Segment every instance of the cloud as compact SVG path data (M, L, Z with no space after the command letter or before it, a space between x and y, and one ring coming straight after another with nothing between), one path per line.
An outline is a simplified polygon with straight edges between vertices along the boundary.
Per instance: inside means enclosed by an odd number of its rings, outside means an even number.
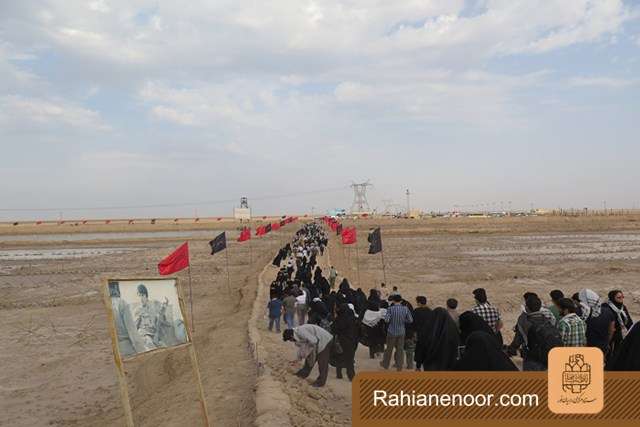
M32 129L46 127L67 127L95 131L107 131L111 128L104 123L99 113L60 99L48 99L28 97L17 95L0 96L0 124L4 128L19 128Z
M157 118L185 126L191 126L195 124L195 120L192 114L187 113L183 113L173 108L168 107L161 105L159 105L152 108L152 112Z
M406 185L397 181L411 168L429 173L442 165L442 175L456 169L469 182L485 171L471 161L495 151L495 159L515 154L514 148L530 139L571 145L577 117L588 128L602 126L612 117L624 122L623 103L613 100L599 110L612 116L587 116L592 106L574 98L576 91L557 90L567 86L637 90L637 66L631 60L611 65L609 52L626 59L628 43L608 43L633 32L629 23L640 9L632 3L615 0L436 0L382 1L360 0L286 0L267 2L190 0L186 5L170 0L48 0L44 2L4 2L0 16L0 128L11 131L15 142L5 163L26 158L27 146L39 149L55 140L83 150L80 162L87 165L116 163L124 192L129 178L150 179L148 171L155 162L170 170L189 170L194 180L215 178L225 184L238 168L252 162L261 175L247 171L245 184L271 186L292 175L325 186L326 174L308 168L309 159L331 162L331 180L348 180L351 174L367 176L370 165L385 163L390 187ZM228 169L228 176L209 170L213 158ZM111 186L108 166L102 166L101 189ZM427 169L417 162L433 157L440 160ZM60 161L73 156L56 146ZM495 167L529 160L510 158ZM618 128L632 128L635 123L623 122ZM182 183L185 174L170 177ZM483 168L495 160L487 156ZM166 161L153 157L161 151Z
M601 76L599 77L582 77L574 77L569 79L569 83L571 86L582 87L593 87L616 88L622 88L640 84L640 79L627 79L608 77Z
M372 89L367 86L357 82L343 82L338 85L334 91L336 98L339 102L345 102L364 101L370 98L372 94Z

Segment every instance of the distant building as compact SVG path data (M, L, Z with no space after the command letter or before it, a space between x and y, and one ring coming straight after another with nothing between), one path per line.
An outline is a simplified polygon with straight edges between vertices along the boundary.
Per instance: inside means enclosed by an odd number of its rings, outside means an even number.
M345 209L336 208L328 212L328 215L332 217L345 217L347 214Z
M240 207L234 208L234 219L244 221L242 220L251 221L251 210L248 204L248 199L245 197L241 197L240 203Z

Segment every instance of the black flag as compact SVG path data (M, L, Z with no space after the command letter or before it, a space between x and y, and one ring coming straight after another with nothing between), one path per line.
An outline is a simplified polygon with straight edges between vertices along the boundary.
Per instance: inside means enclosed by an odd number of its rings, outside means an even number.
M336 233L339 237L342 233L343 228L342 224L338 224L337 228L336 229Z
M367 239L370 244L368 254L374 254L378 253L382 251L382 244L380 228L379 227L370 232Z
M208 243L211 247L211 255L213 255L226 249L226 234L227 233L223 232L217 236L212 240Z
M271 224L267 224L267 226L265 228L265 232L267 233L272 231L272 226Z

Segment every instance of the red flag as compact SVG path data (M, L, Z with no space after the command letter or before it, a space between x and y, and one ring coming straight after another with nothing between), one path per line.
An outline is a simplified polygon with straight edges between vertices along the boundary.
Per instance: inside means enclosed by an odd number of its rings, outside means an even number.
M158 265L158 270L160 275L168 275L181 270L189 266L189 257L188 242L186 242L179 247L173 252L163 259Z
M239 242L243 242L248 240L251 239L251 232L250 228L246 227L244 227L239 236L237 240Z
M342 243L345 244L352 244L356 243L357 240L356 235L356 229L357 228L353 227L351 228L347 228L343 229L342 234Z
M261 236L267 233L264 226L260 226L256 228L256 236Z
M280 223L278 222L271 224L271 229L274 231L279 229L280 227Z

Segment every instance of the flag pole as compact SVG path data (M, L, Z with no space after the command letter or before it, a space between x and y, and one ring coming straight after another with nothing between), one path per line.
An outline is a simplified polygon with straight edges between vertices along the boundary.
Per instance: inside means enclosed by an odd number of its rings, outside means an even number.
M360 275L359 264L358 245L356 240L355 244L356 260L356 269L357 273L358 287L361 287Z
M383 274L383 279L385 284L387 283L386 272L384 257L384 248L382 244L381 245L381 258ZM381 237L381 228L378 224L378 228L380 229L380 240L382 240Z
M385 250L381 249L381 256L383 275L383 279L386 285L387 281L386 276L386 272L384 258L384 251Z
M191 321L191 332L195 332L195 327L193 306L192 291L192 278L191 273L190 262L188 268L189 290L189 301L190 305Z
M230 279L229 266L229 259L228 254L229 248L225 248L226 268L227 278L227 282L228 292L231 293Z

